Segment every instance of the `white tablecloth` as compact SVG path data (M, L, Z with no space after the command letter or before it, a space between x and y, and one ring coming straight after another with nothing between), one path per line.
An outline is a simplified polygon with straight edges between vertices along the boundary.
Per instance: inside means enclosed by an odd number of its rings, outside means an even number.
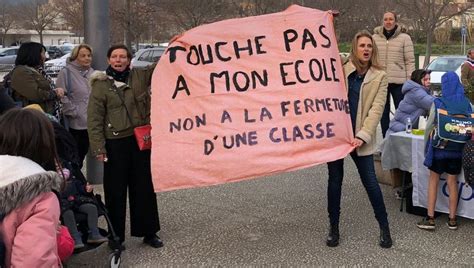
M424 145L423 136L414 135L403 132L398 132L390 135L385 141L382 154L382 168L387 169L398 168L412 173L413 193L413 205L427 208L427 193L429 174L429 170L423 165L424 157ZM474 219L474 193L473 189L465 184L462 172L458 177L458 181L459 199L457 215L468 218ZM435 210L440 212L449 213L448 204L448 190L445 175L442 175L440 180Z
M403 131L401 132L393 133L384 140L382 147L382 156L381 160L382 168L385 170L395 169L395 168L412 173L413 172L412 155L412 148L416 147L415 143L421 142L423 145L423 136L408 134ZM420 151L422 158L423 156L423 151Z

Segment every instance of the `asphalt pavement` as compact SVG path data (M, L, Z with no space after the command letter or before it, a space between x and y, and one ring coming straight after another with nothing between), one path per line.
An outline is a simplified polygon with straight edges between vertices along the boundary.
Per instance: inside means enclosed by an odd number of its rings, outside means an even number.
M453 231L446 226L447 216L443 215L436 219L436 230L431 232L418 229L415 224L421 217L399 211L400 200L396 200L392 186L381 185L388 212L394 244L391 249L382 249L378 244L379 229L365 191L358 176L355 166L350 158L346 158L340 229L341 233L340 246L331 249L325 245L328 223L326 208L327 169L325 165L253 180L216 186L159 193L157 197L162 228L160 235L166 246L156 250L143 244L140 238L129 237L129 231L125 243L126 249L122 254L121 267L242 267L264 266L291 267L312 266L438 266L474 267L474 220L459 218L459 230ZM107 267L110 251L105 244L98 248L74 256L67 262L67 267ZM99 185L95 191L102 191ZM105 226L102 218L101 225Z

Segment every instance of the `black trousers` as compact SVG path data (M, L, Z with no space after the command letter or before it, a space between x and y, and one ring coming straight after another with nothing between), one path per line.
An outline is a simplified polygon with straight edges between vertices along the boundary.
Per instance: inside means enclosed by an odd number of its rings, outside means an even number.
M395 110L396 109L398 109L399 104L403 99L404 96L401 90L403 85L404 84L399 84L389 83L387 89L387 95L386 102L382 116L381 121L382 136L385 138L386 133L389 128L390 118L390 95L391 95L394 101Z
M82 130L78 130L70 128L69 131L70 133L76 141L78 149L80 163L80 167L82 170L84 160L87 153L88 153L89 147L89 139L87 129Z
M140 152L134 136L117 139L106 139L106 147L108 160L104 165L104 190L106 206L114 229L122 242L124 241L125 233L127 188L129 196L130 220L131 235L141 237L154 234L160 230L159 220L156 196L153 189L150 165L150 150Z

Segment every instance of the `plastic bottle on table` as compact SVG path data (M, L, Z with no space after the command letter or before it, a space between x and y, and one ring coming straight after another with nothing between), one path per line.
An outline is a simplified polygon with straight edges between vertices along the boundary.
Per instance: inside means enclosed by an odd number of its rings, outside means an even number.
M409 116L406 121L405 129L406 133L411 134L412 132L412 124L411 119Z

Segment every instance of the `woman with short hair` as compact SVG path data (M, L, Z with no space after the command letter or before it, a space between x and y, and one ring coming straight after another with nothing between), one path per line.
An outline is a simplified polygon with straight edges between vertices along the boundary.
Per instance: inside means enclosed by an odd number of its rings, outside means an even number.
M125 238L126 204L128 191L129 199L131 236L144 237L143 242L155 248L164 246L161 240L156 234L160 228L156 196L154 192L151 176L150 158L151 150L140 150L134 135L134 128L150 123L151 94L150 89L152 75L156 64L143 68L129 69L132 56L127 47L123 45L115 45L108 49L107 55L109 66L105 72L95 72L91 78L92 91L88 107L88 127L91 149L91 153L100 161L104 162L104 185L105 201L113 227L120 239L119 245L110 240L109 245L112 249L122 247Z

